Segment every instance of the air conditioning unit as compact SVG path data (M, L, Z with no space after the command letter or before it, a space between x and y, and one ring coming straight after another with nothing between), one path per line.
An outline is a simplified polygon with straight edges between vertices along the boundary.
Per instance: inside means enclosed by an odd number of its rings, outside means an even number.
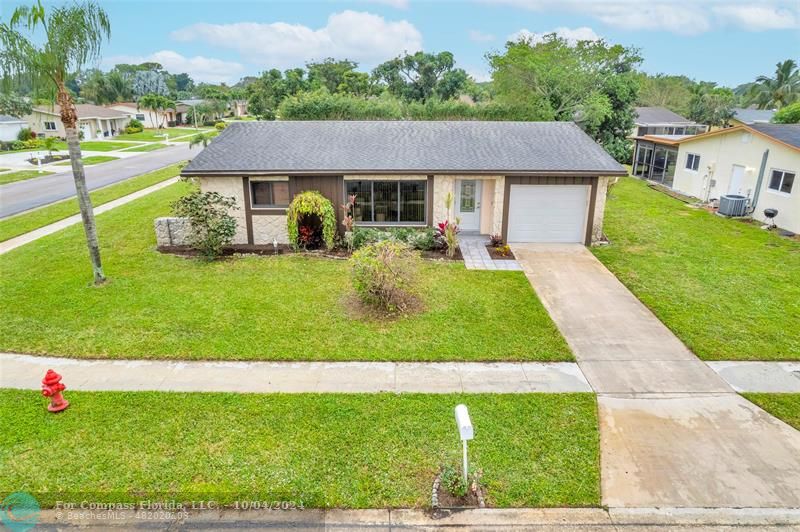
M726 216L735 217L740 217L746 215L748 200L747 196L737 195L723 195L720 199L718 213Z

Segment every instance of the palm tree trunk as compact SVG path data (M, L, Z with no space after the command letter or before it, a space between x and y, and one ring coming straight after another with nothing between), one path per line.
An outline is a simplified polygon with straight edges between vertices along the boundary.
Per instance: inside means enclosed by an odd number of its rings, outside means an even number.
M59 84L57 99L61 109L61 119L66 131L66 138L73 174L77 196L93 272L94 281L95 285L103 283L106 279L103 272L92 204L87 187L77 127L78 121L75 105L63 84Z

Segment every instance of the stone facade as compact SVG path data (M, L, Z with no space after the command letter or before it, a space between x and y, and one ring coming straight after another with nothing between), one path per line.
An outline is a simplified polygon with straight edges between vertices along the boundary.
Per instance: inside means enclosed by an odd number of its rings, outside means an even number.
M232 209L230 213L236 221L237 225L236 231L232 244L248 244L244 197L243 181L241 177L219 177L207 178L203 177L199 178L200 189L204 192L215 192L227 197L233 197L236 201L236 209Z
M448 193L452 194L453 204L455 201L455 191L454 187L455 181L455 176L444 176L436 175L433 181L434 190L433 195L433 215L432 226L446 219L454 218L454 205L451 208L449 213L445 206L445 199Z
M281 244L289 244L289 239L287 230L286 215L253 215L252 221L254 244L259 245L267 245L272 244L275 238Z
M189 245L189 238L191 226L187 218L169 217L156 218L154 223L156 236L157 247L182 246Z
M599 177L598 180L597 193L593 219L591 240L592 244L601 241L603 237L603 230L604 214L609 183L613 180L614 182L619 178L607 177Z
M484 199L483 209L490 209L491 215L491 219L485 224L482 215L481 229L488 228L491 233L502 233L502 220L505 180L504 176L468 176L446 175L435 175L434 179L433 210L433 224L455 216L455 205L451 208L450 213L446 213L445 199L448 192L452 195L454 203L456 194L455 187L456 179L469 179L480 180L484 182L494 181L494 192L491 204L487 206Z

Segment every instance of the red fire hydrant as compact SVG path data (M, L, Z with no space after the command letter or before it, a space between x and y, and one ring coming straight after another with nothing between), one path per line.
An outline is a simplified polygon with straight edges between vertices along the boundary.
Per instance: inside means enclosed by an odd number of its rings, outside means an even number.
M49 369L42 381L42 395L51 398L51 404L46 408L51 412L59 412L64 410L69 406L69 402L64 398L61 392L66 389L65 385L61 383L62 376L51 369Z

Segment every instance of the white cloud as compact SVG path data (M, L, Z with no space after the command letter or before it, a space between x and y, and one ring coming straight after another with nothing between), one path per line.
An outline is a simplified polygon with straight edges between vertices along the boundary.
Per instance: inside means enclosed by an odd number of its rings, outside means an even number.
M172 50L162 50L146 56L140 56L124 55L105 58L102 63L109 67L120 63L139 64L145 62L158 62L168 71L172 73L187 73L196 81L201 81L213 83L230 82L236 82L244 70L244 66L238 63L200 56L186 57Z
M703 2L687 0L660 0L644 2L637 0L607 0L591 1L569 0L478 0L484 3L505 5L537 11L566 12L590 16L611 27L634 31L665 31L685 35L699 34L727 24L731 24L752 31L775 29L787 29L800 27L800 8L797 3L784 0L712 0Z
M791 29L800 27L800 13L787 8L783 8L773 5L754 5L730 5L713 7L713 11L723 19L740 26L744 29L754 31L782 29Z
M172 32L171 37L179 41L203 41L213 46L234 49L249 61L257 64L262 68L288 68L310 60L319 60L328 57L355 60L368 66L406 52L412 53L422 49L422 34L408 21L387 21L383 17L369 13L347 10L330 16L326 25L318 29L313 29L303 25L280 22L270 23L245 22L228 24L199 23Z
M380 4L385 5L399 9L407 9L409 5L409 0L362 0L363 2L375 4Z
M507 41L518 41L522 39L530 40L533 43L541 42L546 34L554 33L568 41L572 46L579 41L593 41L601 38L593 29L584 26L575 28L559 27L551 31L543 32L533 32L527 29L522 29L508 36Z
M470 30L468 34L470 40L474 42L489 42L495 40L495 36L491 34L483 32L479 30Z

